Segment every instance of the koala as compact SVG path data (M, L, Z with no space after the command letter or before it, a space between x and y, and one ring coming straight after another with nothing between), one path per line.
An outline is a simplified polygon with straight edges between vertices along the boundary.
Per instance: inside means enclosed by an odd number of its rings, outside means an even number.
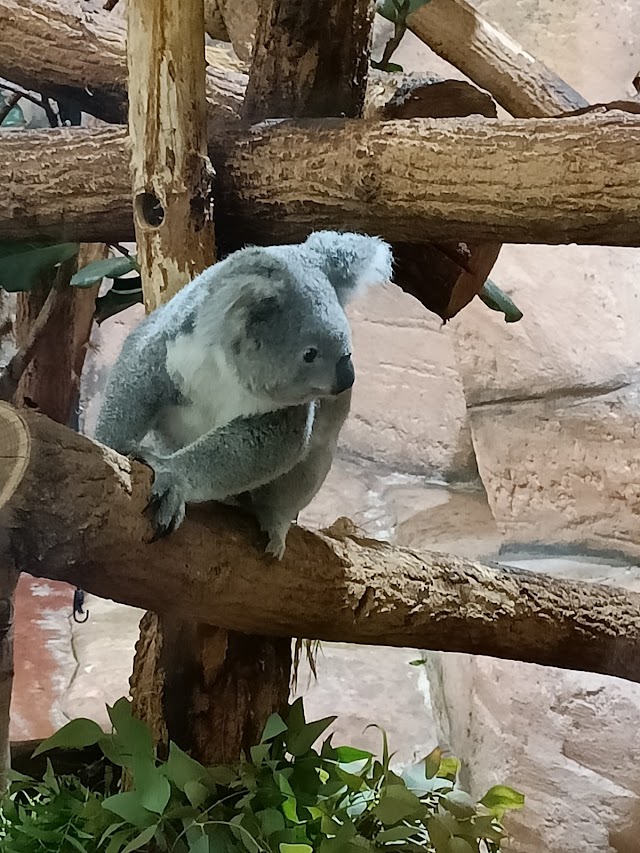
M268 540L267 553L281 560L285 550L288 530L322 485L332 464L340 431L348 414L354 380L351 333L344 307L359 290L392 279L392 250L381 238L320 230L301 244L241 249L203 272L163 305L145 318L127 338L109 378L95 433L95 440L147 463L154 471L152 494L146 510L154 524L154 540L180 527L187 503L214 501L241 506L253 512Z

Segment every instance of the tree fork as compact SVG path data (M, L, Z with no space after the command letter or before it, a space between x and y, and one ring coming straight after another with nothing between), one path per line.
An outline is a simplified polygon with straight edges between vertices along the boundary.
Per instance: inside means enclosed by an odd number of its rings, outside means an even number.
M8 552L17 568L37 576L72 583L99 596L244 633L469 653L612 675L640 683L640 595L610 586L558 579L523 570L479 563L443 554L411 551L374 540L352 537L335 527L318 534L293 526L282 563L264 558L263 539L253 518L215 504L190 507L184 525L172 535L154 544L145 544L153 532L141 512L148 500L152 471L40 415L0 403L0 528L6 535L0 545L0 565L6 566Z

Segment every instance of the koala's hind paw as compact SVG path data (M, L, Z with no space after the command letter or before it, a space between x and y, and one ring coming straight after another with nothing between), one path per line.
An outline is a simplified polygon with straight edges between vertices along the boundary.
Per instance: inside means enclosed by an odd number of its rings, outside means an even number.
M265 553L273 557L278 560L282 560L286 549L286 541L278 534L275 536L270 536L268 543L265 549Z
M161 473L156 475L153 486L150 500L143 512L153 527L154 532L150 542L154 542L178 529L185 517L185 503L180 489L168 475Z

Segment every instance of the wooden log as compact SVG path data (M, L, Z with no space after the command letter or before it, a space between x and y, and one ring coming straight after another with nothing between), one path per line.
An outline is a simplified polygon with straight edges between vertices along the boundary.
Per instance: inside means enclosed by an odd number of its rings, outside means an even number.
M515 117L545 117L587 106L588 102L562 79L533 56L497 25L488 20L466 0L431 0L408 16L407 24L410 30L436 53L461 71L479 86L490 92L499 104Z
M38 91L52 98L71 98L86 112L110 122L125 123L127 119L127 66L125 26L120 16L103 13L86 13L74 0L0 0L0 76L30 90ZM246 84L243 64L224 48L208 47L207 93L211 120L238 118Z
M221 136L209 152L219 179L220 221L261 242L303 240L310 230L324 227L365 230L399 242L454 241L640 246L640 213L635 162L640 154L640 117L612 112L559 119L511 120L452 119L370 122L333 119L267 123L235 136ZM61 129L38 131L15 131L0 136L0 170L12 176L0 201L0 239L17 239L36 234L90 242L128 240L133 234L128 182L126 138L122 130Z
M152 531L141 513L149 497L151 471L34 412L16 410L2 402L0 416L0 527L9 535L0 548L0 567L9 548L18 568L31 574L76 584L98 596L246 633L471 653L611 675L640 682L640 595L613 587L551 578L540 574L429 552L416 552L346 534L338 525L318 535L294 526L282 564L265 559L262 539L253 520L215 504L190 507L185 524L169 538L146 545Z

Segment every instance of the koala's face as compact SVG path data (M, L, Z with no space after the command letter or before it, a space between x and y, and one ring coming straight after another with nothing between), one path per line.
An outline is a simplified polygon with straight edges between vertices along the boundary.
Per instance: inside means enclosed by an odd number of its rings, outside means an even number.
M355 377L351 356L351 336L348 321L331 284L323 276L303 286L283 282L274 288L265 288L262 294L246 307L243 333L236 338L233 348L235 366L241 381L253 391L266 396L283 406L296 405L320 398L337 395L351 388Z

